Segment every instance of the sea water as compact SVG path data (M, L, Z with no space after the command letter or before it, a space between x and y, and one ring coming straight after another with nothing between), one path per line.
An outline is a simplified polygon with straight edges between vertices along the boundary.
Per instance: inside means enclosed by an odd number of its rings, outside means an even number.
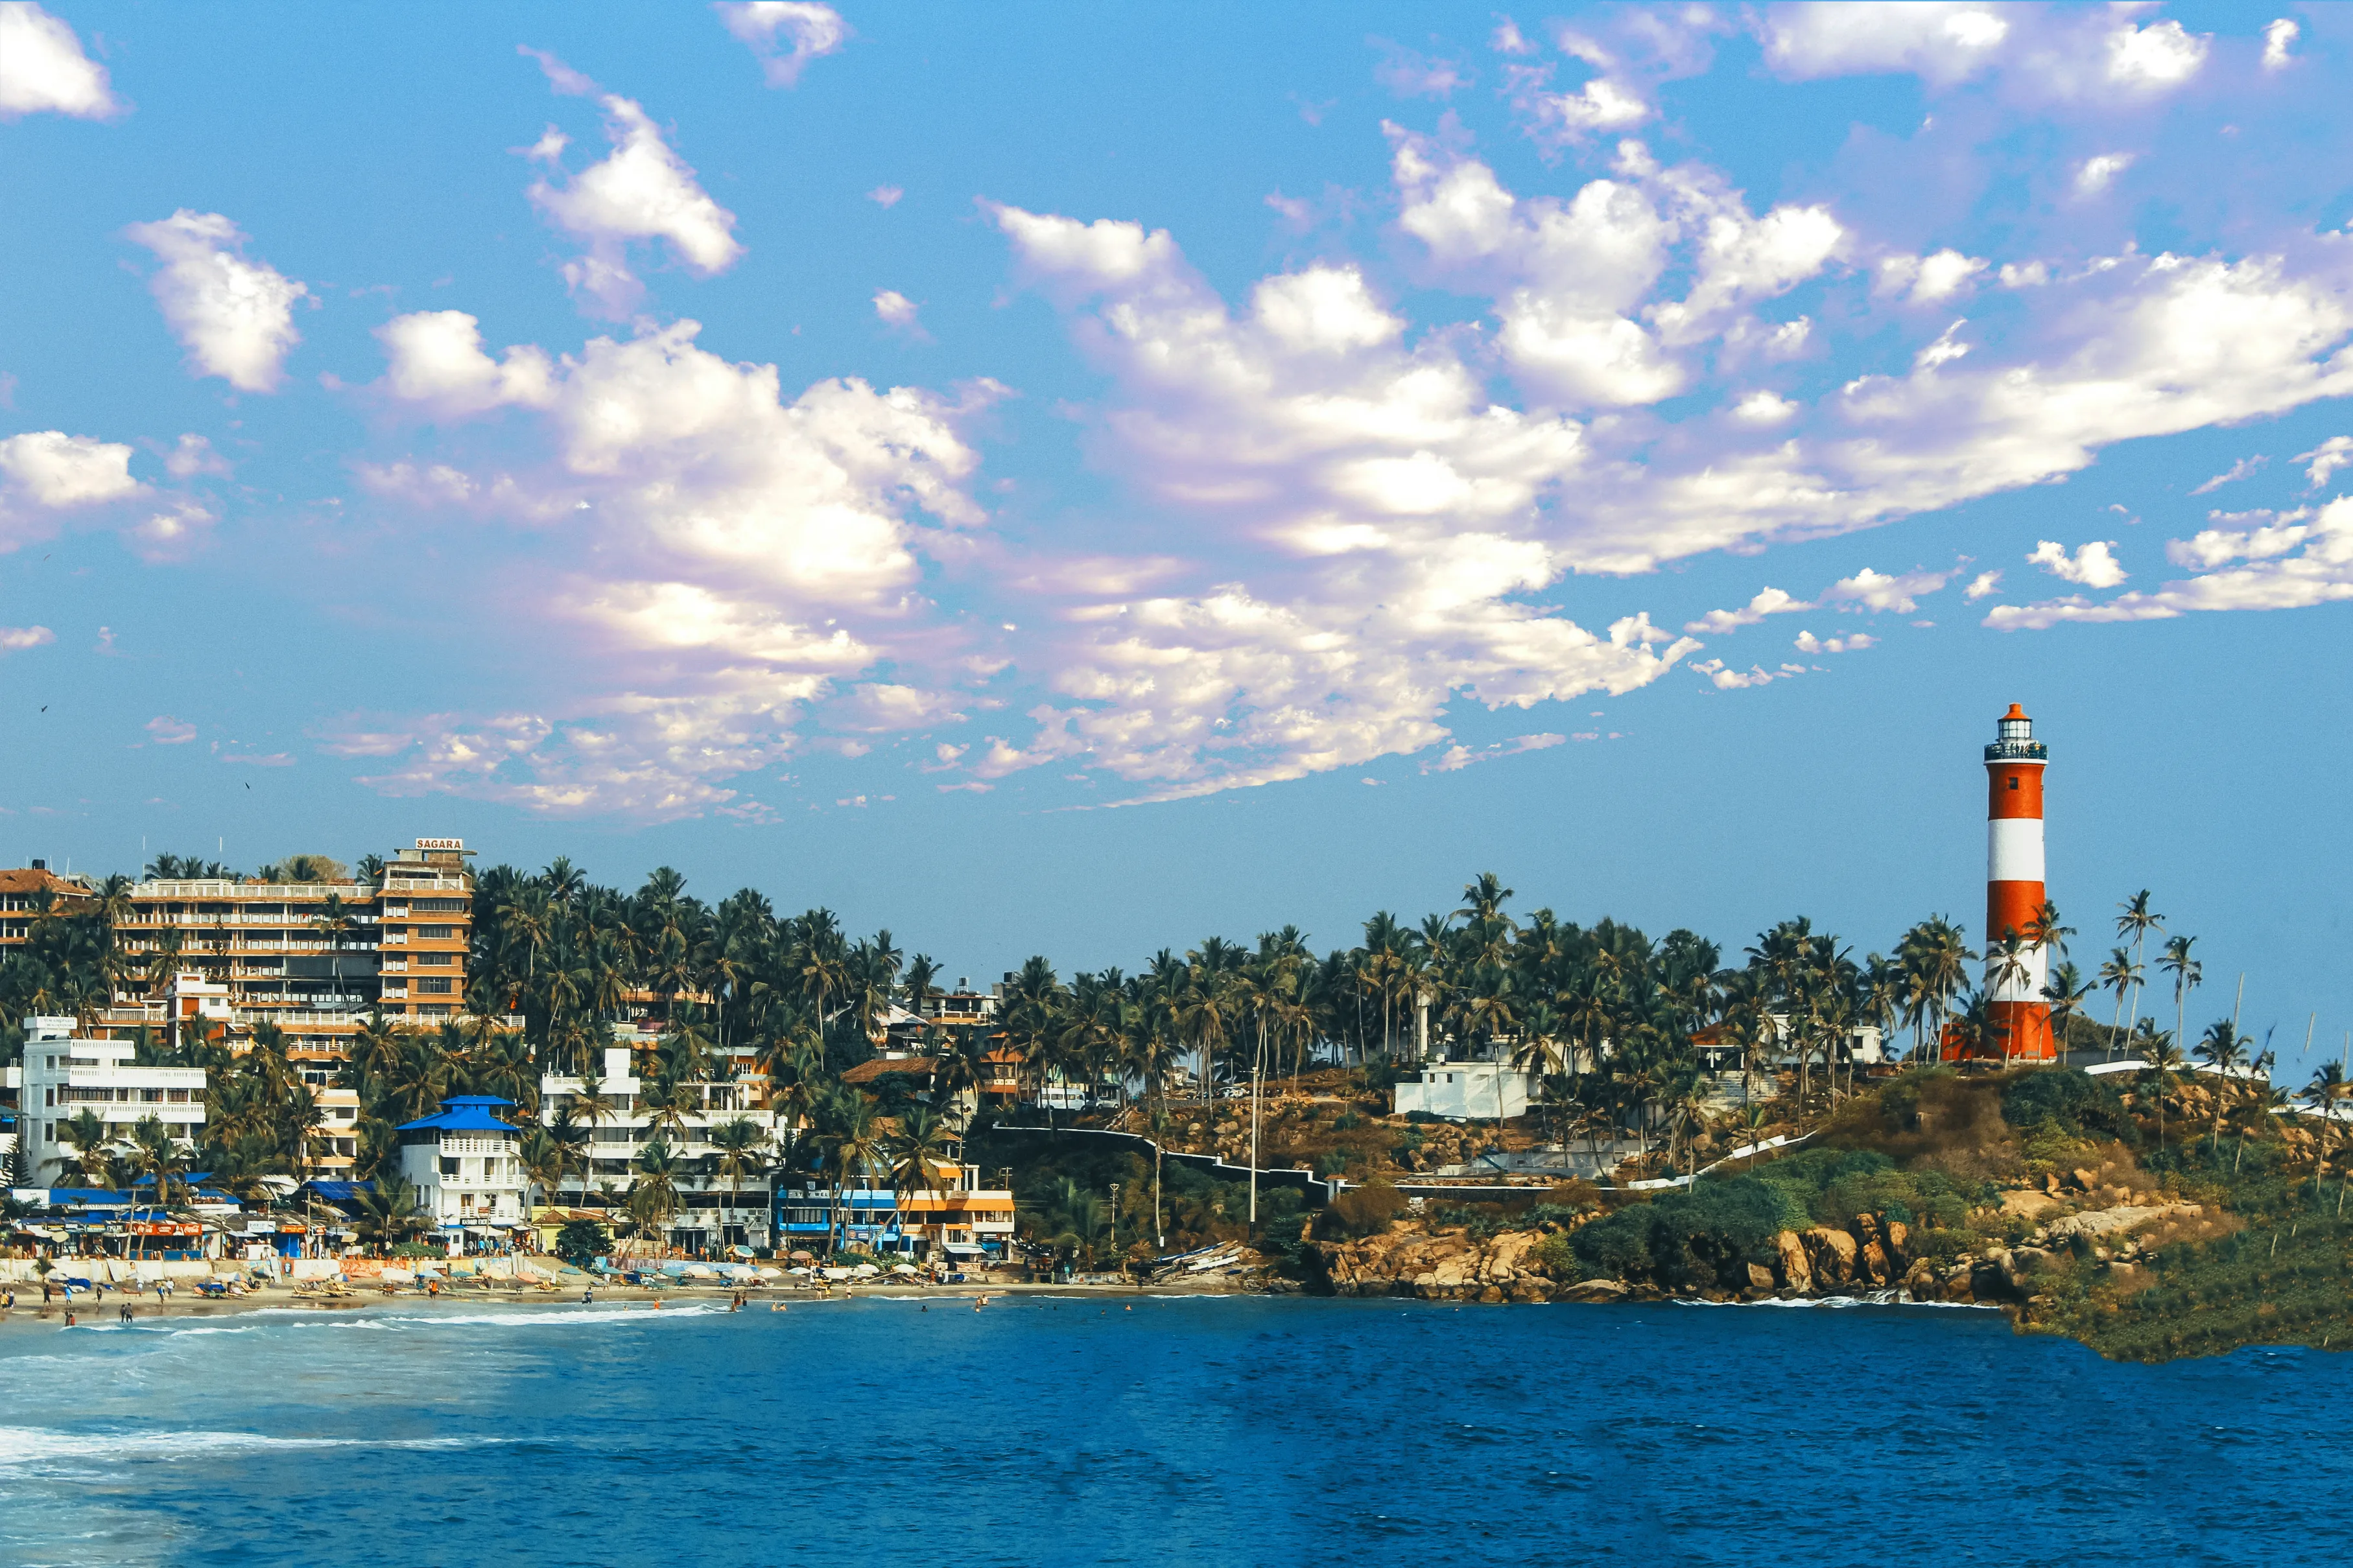
M2342 1559L2353 1361L2324 1352L2266 1350L2155 1367L2112 1364L2068 1341L2015 1335L1995 1313L1914 1308L1466 1307L1388 1301L1018 1296L976 1310L955 1299L665 1306L424 1304L59 1326L18 1316L0 1331L0 1559L68 1564L1437 1563L2302 1563Z

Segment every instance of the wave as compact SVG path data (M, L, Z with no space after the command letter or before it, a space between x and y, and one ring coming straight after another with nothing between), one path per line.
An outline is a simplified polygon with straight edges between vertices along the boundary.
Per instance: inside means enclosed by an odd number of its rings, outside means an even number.
M1766 1308L1843 1310L1864 1307L1902 1308L2000 1311L1999 1307L1981 1303L1920 1300L1893 1289L1873 1291L1861 1297L1848 1296L1785 1299L1771 1298L1752 1301L1713 1301L1702 1299L1672 1299L1672 1304L1685 1307Z
M75 1333L131 1333L180 1337L245 1334L282 1330L352 1330L385 1331L475 1326L516 1328L580 1326L693 1318L726 1311L723 1302L668 1304L657 1311L650 1307L621 1305L522 1308L486 1311L386 1311L323 1313L295 1309L269 1309L244 1315L253 1320L272 1312L280 1321L229 1322L162 1319L75 1325Z
M0 1469L87 1459L174 1460L229 1453L361 1448L428 1450L459 1449L500 1445L519 1439L457 1436L402 1439L363 1437L275 1437L259 1434L224 1431L179 1431L73 1432L35 1427L0 1426Z

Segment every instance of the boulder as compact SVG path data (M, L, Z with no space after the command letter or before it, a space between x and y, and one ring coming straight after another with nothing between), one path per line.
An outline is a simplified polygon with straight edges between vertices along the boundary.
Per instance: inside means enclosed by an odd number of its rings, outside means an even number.
M1746 1282L1749 1288L1757 1290L1769 1291L1775 1288L1777 1282L1773 1271L1754 1262L1746 1265Z
M1857 1258L1857 1275L1861 1281L1875 1287L1883 1287L1894 1281L1895 1273L1882 1244L1875 1238L1864 1244Z
M1605 1301L1623 1300L1629 1293L1630 1288L1622 1281L1598 1278L1582 1281L1565 1289L1560 1294L1564 1299L1575 1301Z
M1855 1267L1859 1250L1855 1238L1845 1231L1825 1226L1813 1226L1804 1234L1804 1246L1817 1288L1826 1289L1851 1283L1855 1278Z
M1776 1271L1783 1287L1801 1294L1810 1292L1814 1287L1812 1268L1804 1245L1794 1232L1784 1230L1776 1235L1777 1263Z
M1899 1269L1906 1268L1911 1263L1908 1228L1903 1222L1892 1221L1885 1226L1884 1247L1889 1259Z

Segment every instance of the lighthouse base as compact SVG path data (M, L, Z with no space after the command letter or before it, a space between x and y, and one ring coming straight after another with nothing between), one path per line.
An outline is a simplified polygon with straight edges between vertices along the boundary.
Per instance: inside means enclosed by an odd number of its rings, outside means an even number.
M1981 1031L1957 1020L1947 1026L1940 1046L1941 1059L1947 1061L1974 1060L2020 1062L2056 1060L2058 1046L2047 1005L2038 1002L1993 1002L1986 1008L1986 1026Z

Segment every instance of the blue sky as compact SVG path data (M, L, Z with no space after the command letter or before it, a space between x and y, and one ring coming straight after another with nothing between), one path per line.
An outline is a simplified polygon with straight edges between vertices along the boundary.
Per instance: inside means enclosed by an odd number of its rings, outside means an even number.
M1293 921L1333 946L1377 906L1419 916L1491 868L1531 907L1698 929L1731 945L1798 911L1873 950L1931 910L1981 921L1980 744L2004 703L2023 700L2052 743L2051 888L2094 964L2114 902L2143 885L2207 953L2209 1015L2244 968L2253 1025L2353 1026L2342 927L2353 451L2347 18L2326 7L1383 7L515 6L443 13L0 5L0 695L9 716L0 856L125 868L148 849L355 855L436 834L533 866L561 851L621 883L670 862L712 897L749 881L791 908L821 901L980 978L1038 949L1083 967Z

